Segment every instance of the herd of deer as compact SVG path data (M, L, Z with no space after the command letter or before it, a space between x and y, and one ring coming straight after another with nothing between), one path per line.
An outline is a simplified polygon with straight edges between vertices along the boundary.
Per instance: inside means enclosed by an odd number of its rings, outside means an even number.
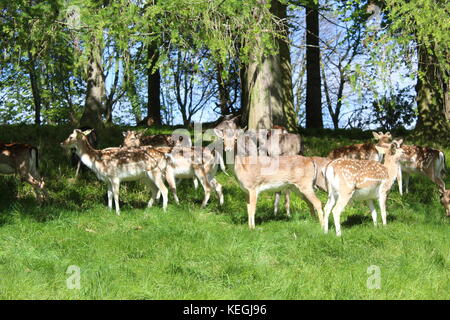
M386 225L386 198L396 179L403 195L402 176L408 193L409 173L422 173L439 186L441 203L450 217L450 189L446 191L443 177L445 170L445 159L442 151L426 147L402 145L402 139L393 139L390 133L373 132L376 144L368 143L342 147L331 151L327 158L303 156L303 145L300 135L289 133L281 127L256 132L239 128L234 119L225 119L213 131L221 142L227 161L240 185L247 195L248 224L250 228L255 228L256 203L259 193L269 190L276 192L274 211L277 215L280 195L285 195L286 214L290 215L290 191L300 194L308 205L312 214L317 213L322 229L328 233L329 214L333 214L336 234L341 236L340 215L350 200L361 200L366 202L370 209L374 225L378 225L374 200L378 201L383 225ZM148 208L162 196L164 211L168 202L168 185L177 204L179 203L176 184L178 179L192 179L196 189L199 182L205 192L202 207L207 205L212 189L217 193L221 206L224 201L222 185L214 178L219 168L225 172L224 158L220 149L207 147L193 146L190 137L181 135L175 138L170 135L143 136L140 132L130 131L124 132L123 146L96 150L96 137L93 129L81 128L73 131L61 146L74 152L78 156L77 175L82 163L96 174L98 178L107 184L108 206L112 211L114 201L116 213L120 215L119 198L119 186L122 181L142 180L151 188L152 196L148 203ZM38 171L38 150L29 144L0 144L0 174L16 174L34 187L39 203L48 197L44 182ZM328 200L323 211L321 202L315 194L315 187L328 193Z

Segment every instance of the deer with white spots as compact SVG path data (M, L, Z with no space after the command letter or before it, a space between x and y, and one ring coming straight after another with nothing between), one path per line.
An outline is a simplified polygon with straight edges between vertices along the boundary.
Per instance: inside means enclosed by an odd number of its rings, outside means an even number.
M392 135L388 132L384 133L380 132L372 132L373 136L378 142L375 144L371 143L357 144L349 146L340 147L333 150L328 154L328 159L335 159L342 158L349 159L368 160L372 160L376 161L381 162L383 158L383 154L380 154L376 146L380 147L384 147L392 141Z
M96 174L99 179L107 184L108 190L108 206L111 210L113 198L117 215L120 215L119 200L119 190L121 181L128 181L143 180L151 189L152 193L152 197L148 203L148 207L151 207L156 198L157 190L161 191L163 198L163 209L166 210L168 191L163 181L164 173L166 166L166 159L163 153L152 148L143 149L141 148L109 148L101 150L94 149L89 143L87 137L91 130L85 131L75 129L69 137L61 143L61 146L67 149L73 148L83 163Z
M28 144L15 143L7 144L0 143L0 173L5 175L16 174L20 176L21 180L30 184L34 189L38 202L41 203L49 197L45 188L45 184L38 171L38 149Z
M273 157L251 155L246 157L238 154L246 148L241 143L246 140L242 130L215 130L216 135L223 140L225 152L228 159L232 158L234 160L231 166L233 172L241 187L247 193L247 202L248 224L251 229L255 229L255 218L257 199L260 192L267 191L273 191L277 192L291 190L303 196L312 210L316 210L318 214L321 226L323 225L323 214L321 202L315 195L313 187L317 172L314 162L309 158L298 155Z
M404 154L400 162L402 174L405 186L405 192L409 193L409 178L411 173L417 173L422 174L429 178L433 182L439 186L439 188L445 190L445 183L443 179L446 169L445 155L442 151L428 147L424 147L412 145L403 145L402 147ZM401 194L402 192L402 184L399 179L399 188Z
M329 163L325 171L325 177L327 182L328 194L328 200L325 207L324 228L326 234L328 231L328 221L330 212L332 211L337 236L341 236L340 219L341 213L351 199L366 201L371 211L373 222L376 227L377 223L377 214L374 204L374 200L378 200L383 225L386 225L386 202L387 196L397 176L400 165L400 160L404 152L401 146L402 140L395 140L386 148L376 146L378 152L385 155L384 164L371 160L337 159Z
M193 179L195 189L197 189L199 180L203 188L205 196L201 206L205 208L210 196L211 186L219 196L219 202L221 206L224 201L221 184L216 181L215 177L219 165L224 172L225 170L223 159L219 153L204 147L182 147L180 143L172 147L167 146L156 147L156 150L164 153L170 160L166 169L165 177L168 182L177 205L179 201L176 190L176 184L175 179ZM123 133L124 137L123 146L128 147L141 147L146 148L150 146L144 145L138 134L134 131L128 131ZM157 200L161 196L158 191Z

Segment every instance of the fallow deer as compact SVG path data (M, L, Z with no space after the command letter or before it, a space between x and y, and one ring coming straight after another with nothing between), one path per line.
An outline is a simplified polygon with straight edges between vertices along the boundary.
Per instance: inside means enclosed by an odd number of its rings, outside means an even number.
M91 131L83 131L75 129L69 137L61 143L61 146L68 149L75 148L77 154L83 163L95 173L100 180L106 182L108 189L108 207L112 210L112 199L114 198L115 207L117 215L120 215L119 198L119 190L121 181L128 181L143 180L150 186L152 193L152 197L148 203L148 207L151 207L156 197L158 189L161 191L163 198L163 209L166 210L168 191L163 181L164 171L166 167L166 159L163 153L152 148L143 149L139 148L109 148L101 150L94 149L89 143L87 136Z
M122 146L127 147L151 146L154 147L176 147L174 146L190 147L192 146L192 142L189 136L183 135L158 134L156 135L144 135L143 132L131 131L124 131L122 133L124 137L124 141Z
M290 189L304 196L309 204L318 212L320 222L323 226L323 213L320 200L316 196L313 189L313 182L316 176L316 168L314 162L309 158L297 155L289 156L272 157L251 155L249 156L240 156L238 152L244 149L241 144L243 135L241 130L215 130L215 134L223 140L225 152L227 153L227 160L232 156L234 160L231 166L236 177L241 187L247 194L247 202L248 224L251 229L255 229L255 216L258 194L264 191L283 191Z
M81 159L78 156L75 151L75 149L71 149L71 160L72 166L76 167L75 179L77 179L80 171L80 169L86 168L82 163ZM87 137L90 144L93 148L97 148L97 145L98 141L96 132L93 128L88 126L84 126L84 127L77 128L82 131L86 131L91 130L89 135Z
M395 140L386 148L376 146L378 152L385 155L384 164L371 160L337 159L329 163L325 171L325 177L327 182L328 194L328 200L325 207L324 228L326 234L328 231L328 218L332 210L337 236L341 236L340 219L340 215L348 203L351 199L366 201L371 211L373 222L376 227L377 223L377 213L374 206L374 200L378 200L383 224L386 225L386 198L397 176L403 151L401 147L402 140Z
M156 149L164 153L171 158L170 164L167 168L166 179L193 179L195 189L197 189L199 180L205 192L205 195L202 206L206 206L210 196L210 187L213 187L219 197L219 203L222 205L224 201L222 190L222 186L218 183L214 177L217 171L219 164L224 172L225 168L222 157L219 153L213 152L207 148L199 147L183 147L178 145L174 147L157 147ZM124 138L123 146L130 147L145 147L135 131L127 131ZM174 188L171 187L176 203L180 203L176 191L175 182L173 182ZM157 198L159 199L160 193L158 192Z
M139 147L143 146L158 147L173 147L177 146L192 147L192 142L189 136L183 135L176 135L160 134L156 135L144 136L142 132L132 131L125 131L122 132L124 139L122 145L124 147ZM198 187L198 181L194 176L193 178L194 188L197 189ZM161 194L158 191L158 200ZM175 200L177 201L176 195Z
M185 147L176 147L172 148L166 147L160 147L155 149L162 152L163 152L169 160L166 170L166 180L172 181L171 186L171 191L173 192L175 200L178 204L179 202L176 191L175 179L192 179L196 178L202 185L204 192L204 198L202 203L202 207L205 207L210 197L211 186L219 196L219 204L223 206L224 198L221 184L216 181L215 176L219 166L225 173L225 166L221 154L214 150L212 151L205 147L193 147L189 148Z
M33 188L36 194L36 197L39 203L41 203L48 198L48 194L45 188L45 184L38 171L38 166L39 160L37 147L27 144L14 143L8 144L0 143L0 174L10 175L11 174L16 174L20 176L21 180L30 184Z
M349 146L340 147L333 150L328 154L328 158L332 159L332 160L340 158L350 159L367 160L372 160L376 161L381 162L384 156L378 152L376 146L383 147L388 144L392 141L392 135L388 132L383 134L382 132L373 132L373 135L376 140L378 140L377 144L370 143L358 144L353 145Z
M403 145L402 147L404 154L400 162L401 166L402 176L404 177L405 191L407 194L409 191L409 178L411 173L419 173L425 175L433 182L438 185L440 189L445 189L445 183L443 179L446 169L445 155L442 151L428 147L424 147L412 145ZM402 192L402 184L399 182L399 188L401 194Z

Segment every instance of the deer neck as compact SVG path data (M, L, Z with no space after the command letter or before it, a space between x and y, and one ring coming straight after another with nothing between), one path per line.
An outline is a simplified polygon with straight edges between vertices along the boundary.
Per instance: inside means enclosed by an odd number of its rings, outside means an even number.
M387 154L386 153L385 158L384 165L386 168L388 172L388 180L389 188L390 188L396 179L398 174L398 170L400 169L399 159L394 157L394 156Z
M77 154L80 158L84 165L86 165L89 169L93 169L97 156L97 150L96 150L91 146L86 137L83 137L82 140L78 141L77 145L76 146L76 152Z

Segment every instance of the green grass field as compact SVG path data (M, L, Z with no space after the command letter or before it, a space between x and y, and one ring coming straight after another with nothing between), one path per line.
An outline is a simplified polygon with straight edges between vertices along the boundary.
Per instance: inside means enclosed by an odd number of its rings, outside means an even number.
M361 203L354 203L348 206L342 217L343 237L335 237L332 219L330 234L323 235L316 217L311 217L306 203L294 195L292 206L293 218L287 218L283 209L277 217L273 216L273 194L263 194L258 203L255 230L248 230L245 197L233 177L220 173L217 179L224 185L225 205L220 208L215 193L206 209L200 209L202 190L193 190L192 181L183 181L179 186L180 205L175 205L171 196L167 212L163 212L159 205L151 209L144 209L151 193L141 183L124 183L121 187L122 216L117 216L106 208L106 186L87 171L76 181L67 155L58 144L71 133L70 128L7 126L0 128L0 141L31 142L39 147L41 154L41 172L45 177L51 200L46 206L37 206L31 187L21 184L14 177L0 176L0 299L450 299L450 219L446 218L439 202L437 188L423 177L411 178L410 193L401 198L395 186L388 199L388 226L375 228L372 223L368 208ZM334 147L371 139L370 132L339 132L334 135L331 131L305 135L308 155L325 155ZM99 133L100 147L115 146L121 143L121 128L108 128ZM74 279L71 265L80 270L80 289L69 289L66 282ZM379 270L379 289L371 288L374 281L373 266ZM326 202L326 194L318 192L322 202ZM445 149L446 155L450 160L450 149Z

